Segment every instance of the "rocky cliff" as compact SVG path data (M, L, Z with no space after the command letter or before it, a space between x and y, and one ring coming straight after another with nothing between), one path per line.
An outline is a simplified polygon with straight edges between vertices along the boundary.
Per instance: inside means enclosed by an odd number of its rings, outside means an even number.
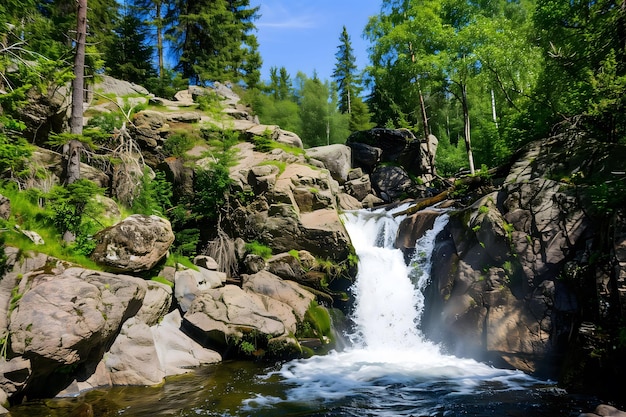
M432 280L427 290L423 329L428 337L443 344L451 353L467 356L559 380L562 385L573 391L597 392L619 400L620 391L613 383L625 369L623 334L625 277L624 248L624 161L626 150L623 146L599 142L582 133L571 130L546 140L531 143L517 154L503 176L483 179L479 189L465 189L472 205L451 209L449 224L439 237L433 263ZM423 211L408 217L398 240L398 247L411 247L407 243L429 225L438 213Z

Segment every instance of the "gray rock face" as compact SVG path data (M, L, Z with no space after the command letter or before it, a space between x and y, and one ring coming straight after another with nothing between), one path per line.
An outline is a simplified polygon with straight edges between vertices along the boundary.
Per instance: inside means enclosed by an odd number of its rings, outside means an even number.
M69 366L74 367L88 363L97 363L125 320L138 312L146 292L146 281L131 277L86 270L79 268L70 268L56 273L34 272L25 275L19 283L18 292L23 295L10 315L9 331L11 336L11 348L13 353L30 359L33 369L33 381L28 388L36 393L54 392L54 388L63 388L64 379L58 375Z
M568 168L575 172L593 164L587 163L589 144L584 140L554 139L530 144L512 168L503 185L495 192L482 198L465 210L452 214L448 227L439 237L433 265L432 282L427 291L428 300L423 319L425 333L435 340L444 342L452 352L506 364L526 371L554 375L558 372L562 352L573 349L577 324L573 318L584 313L580 307L597 297L599 306L604 300L619 299L607 283L611 280L597 272L587 278L599 285L596 295L587 293L582 300L578 295L585 291L583 274L589 269L589 248L596 244L593 235L593 218L580 190L570 183L556 180L556 175L567 176ZM608 152L595 167L597 171L581 173L586 176L605 175L616 157ZM621 242L618 232L613 241ZM614 225L623 224L616 219ZM623 268L614 276L619 277Z
M99 264L120 272L138 272L150 269L167 254L169 248L175 238L168 220L155 216L132 215L115 225L99 232L94 237L97 245L91 256L93 260Z
M349 146L338 144L332 144L334 145L323 146L307 149L306 152L307 156L323 162L325 167L329 170L333 178L341 184L343 184L347 179L348 173L352 167L351 158L352 160L351 150Z
M413 181L408 174L402 167L394 166L378 166L371 175L372 186L377 192L380 197L387 202L390 202L398 199L403 195L416 195L416 187Z
M285 334L286 329L284 324L276 315L274 311L270 312L267 307L258 296L249 293L234 285L227 285L223 287L208 291L195 298L191 306L184 317L183 328L187 330L206 347L211 347L217 350L224 350L229 346L229 341L242 340L245 336L258 334L276 337Z

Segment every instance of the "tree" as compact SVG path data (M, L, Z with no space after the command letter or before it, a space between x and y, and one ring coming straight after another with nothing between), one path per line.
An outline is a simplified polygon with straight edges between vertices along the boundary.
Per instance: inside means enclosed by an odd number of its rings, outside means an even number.
M109 75L135 83L145 85L148 79L157 75L152 63L154 49L149 43L148 30L147 25L142 22L137 15L133 14L128 7L115 31L118 38L117 45L117 53L113 54L108 54L105 60Z
M164 37L166 31L172 23L172 19L175 13L173 9L174 5L172 0L134 0L132 7L135 15L143 20L148 26L153 26L155 30L154 37L156 41L157 64L158 76L164 78L165 76Z
M352 101L358 94L358 88L357 86L358 80L355 74L357 68L354 60L356 60L347 30L345 26L343 26L337 53L335 55L337 61L332 75L334 80L338 84L339 104L339 110L343 113L352 113Z
M175 49L180 57L177 67L185 77L199 84L203 84L214 81L246 82L252 88L259 80L261 62L256 37L252 34L259 7L249 8L249 0L202 0L198 1L178 0L177 6L178 14L175 19L179 23L169 32L175 41Z
M372 66L368 68L369 81L372 85L372 95L369 102L374 112L383 116L376 121L381 124L412 128L419 123L425 136L431 132L433 121L447 127L455 125L449 121L451 116L461 118L463 127L462 136L466 144L470 170L475 171L471 141L473 126L487 126L481 120L491 118L492 112L485 114L472 113L474 109L483 108L483 102L492 104L490 91L494 91L494 103L497 98L520 113L523 100L533 88L537 55L529 45L527 2L511 2L503 0L472 2L465 0L388 0L383 2L381 14L370 19L366 29L366 36L372 41L371 58ZM454 132L435 126L434 130L448 134L451 143L455 144ZM454 106L445 103L452 98L457 99L459 114L449 112ZM519 75L526 68L532 69L526 77ZM505 111L500 117L510 115ZM479 121L472 124L472 119ZM506 45L504 39L510 40Z
M87 34L87 0L79 0L77 3L77 10L76 41L76 46L74 64L74 79L72 83L72 102L70 124L70 130L72 134L81 135L83 128L83 113L84 91L85 61L85 46ZM71 157L69 160L73 160Z
M626 2L622 0L603 0L590 2L575 0L565 3L554 0L538 0L534 18L536 34L544 53L545 65L537 90L538 104L535 109L534 116L546 121L544 128L549 128L555 123L580 115L585 116L585 125L614 141L626 137L626 121L622 115L626 106L625 100L626 78Z
M311 79L301 72L296 77L299 88L296 89L299 100L299 114L301 122L301 129L299 133L306 147L310 147L326 145L333 143L343 143L349 134L348 125L349 116L338 113L337 106L337 98L329 82L322 83L315 73Z

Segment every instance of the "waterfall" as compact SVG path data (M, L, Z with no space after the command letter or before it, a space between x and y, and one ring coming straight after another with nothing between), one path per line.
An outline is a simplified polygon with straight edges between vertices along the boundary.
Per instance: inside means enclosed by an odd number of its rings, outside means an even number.
M351 338L353 345L364 349L394 351L421 348L433 349L432 345L426 343L418 327L424 304L424 298L421 290L427 285L430 271L430 256L434 247L434 238L447 225L448 214L440 215L431 230L416 243L415 257L406 265L403 253L394 247L398 227L404 216L393 217L393 214L407 207L403 206L389 212L382 209L371 213L362 211L344 214L344 222L359 258L359 275L352 289L356 302L353 318L357 331ZM415 286L409 277L415 271L419 271Z
M338 409L351 411L339 415L431 415L440 405L443 397L450 401L451 396L473 396L496 389L502 392L511 390L523 391L537 381L519 371L497 369L474 360L460 358L442 353L439 346L425 339L419 327L424 301L423 290L430 278L431 257L436 236L447 224L448 217L444 212L437 218L432 229L416 242L415 256L407 266L402 252L394 247L397 229L404 216L394 217L394 213L402 211L406 205L389 212L383 209L373 211L363 210L345 213L343 220L359 258L358 275L351 291L355 299L355 307L351 318L354 324L354 331L348 335L351 345L341 351L333 351L326 355L288 362L277 371L266 375L268 382L277 375L287 387L281 397L259 395L244 402L244 410L256 410L260 407L291 406L288 404L309 404L310 409L318 409L317 401ZM376 410L369 414L364 414L364 410Z

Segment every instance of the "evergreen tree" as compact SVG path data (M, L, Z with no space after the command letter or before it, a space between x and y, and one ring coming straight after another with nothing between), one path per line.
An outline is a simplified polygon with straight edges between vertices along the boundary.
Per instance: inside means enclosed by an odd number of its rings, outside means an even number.
M254 28L254 22L258 17L258 7L249 8L249 0L202 0L196 1L178 0L177 6L178 14L175 18L177 24L170 33L175 41L175 48L179 55L179 61L177 67L185 77L199 84L216 81L246 82L251 88L259 82L261 62L256 37L251 33Z
M359 81L356 76L356 69L355 58L349 35L345 26L343 26L337 53L335 55L337 61L332 75L334 80L338 84L339 102L339 110L343 113L352 113L352 102L358 94L359 90L357 86Z
M117 46L118 53L107 55L105 60L109 75L145 86L148 79L157 75L152 63L154 49L149 43L148 26L141 21L140 18L127 9L120 22L120 26L116 28L115 32L118 37Z

